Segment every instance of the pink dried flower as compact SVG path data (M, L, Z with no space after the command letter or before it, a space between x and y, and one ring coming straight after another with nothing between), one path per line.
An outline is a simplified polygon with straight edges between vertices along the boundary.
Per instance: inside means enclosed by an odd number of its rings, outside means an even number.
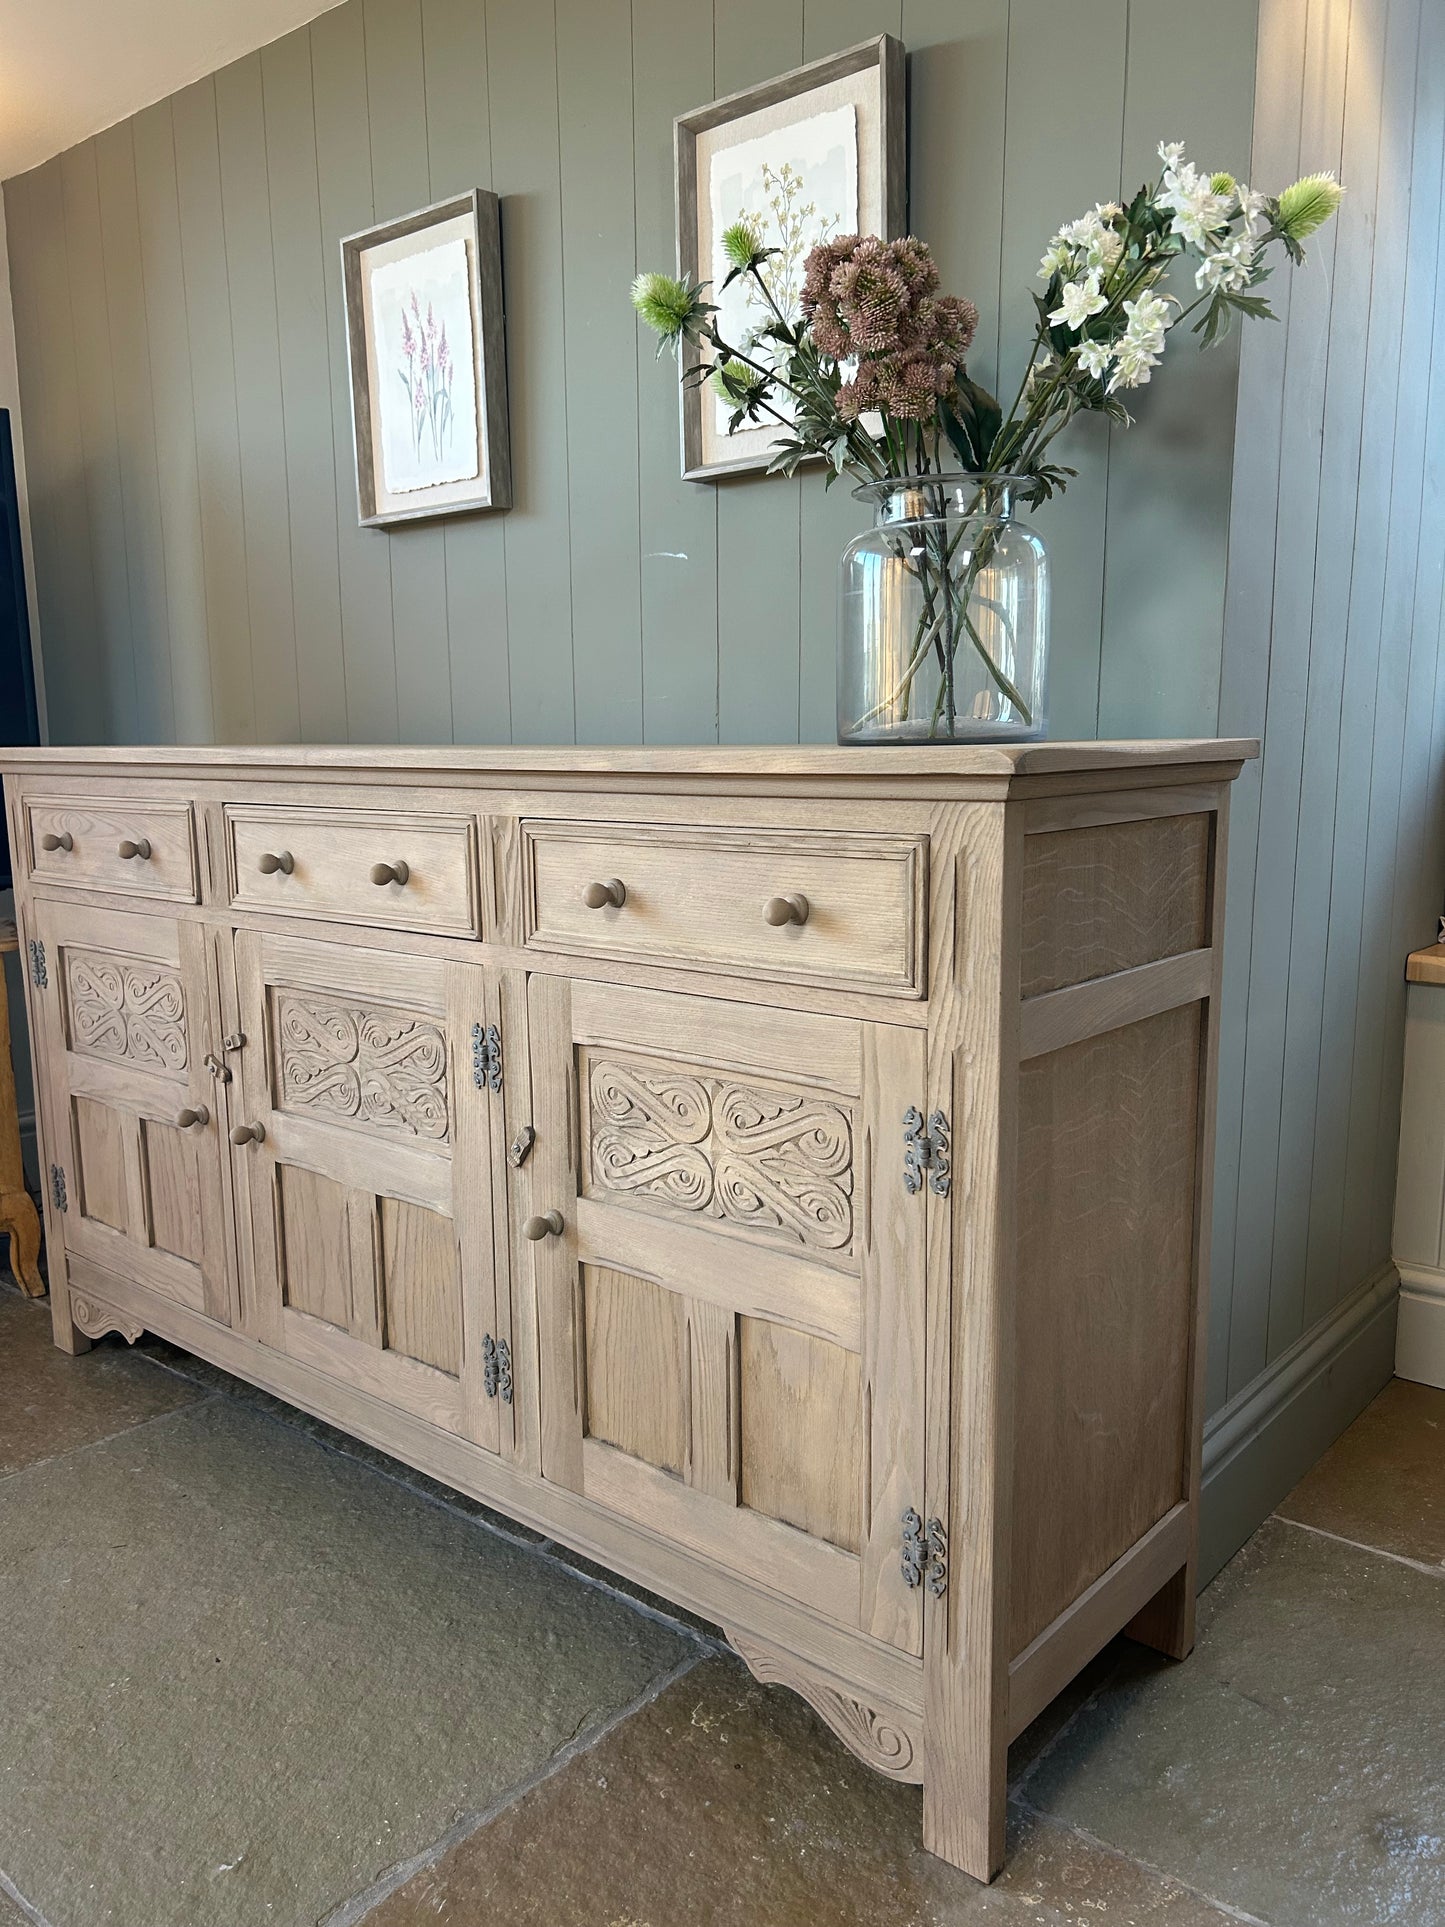
M443 322L440 331L437 350L437 364L438 372L444 377L448 374L451 366L451 352L447 338L445 321Z
M405 310L402 312L402 336L401 343L403 356L409 361L414 357L416 350L416 338Z

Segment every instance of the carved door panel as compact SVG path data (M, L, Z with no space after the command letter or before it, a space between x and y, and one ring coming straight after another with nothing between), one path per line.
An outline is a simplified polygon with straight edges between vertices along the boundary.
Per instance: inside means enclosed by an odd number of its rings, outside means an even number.
M223 1113L206 1061L217 1045L218 1004L208 934L200 923L44 902L36 907L45 982L34 998L47 1031L44 1055L56 1139L47 1176L61 1208L66 1249L218 1320L231 1322L233 1281L222 1192Z
M915 1653L921 1650L921 1573L903 1559L904 1515L922 1504L925 1201L905 1185L903 1116L923 1091L924 1044L920 1030L537 976L528 987L536 1141L531 1179L533 1257L540 1341L543 1475L816 1611Z
M500 1071L486 1055L487 1028L495 1021L496 984L483 967L248 931L235 936L237 982L244 1046L233 1058L241 1082L232 1137L238 1199L249 1201L246 1323L262 1342L494 1451L510 1441L513 1389L506 1329L499 1328L492 1208L492 1109L500 1113Z

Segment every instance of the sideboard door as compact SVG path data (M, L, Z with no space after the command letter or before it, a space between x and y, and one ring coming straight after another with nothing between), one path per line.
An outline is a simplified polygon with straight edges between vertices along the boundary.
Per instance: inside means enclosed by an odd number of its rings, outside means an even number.
M813 1611L914 1653L921 1651L922 1570L904 1557L905 1515L923 1504L923 1350L926 1197L907 1188L904 1113L923 1096L924 1036L909 1028L535 975L528 985L536 1143L532 1158L530 1243L540 1339L543 1475Z
M244 1043L233 1055L240 1089L232 1104L236 1194L250 1221L246 1324L263 1343L493 1451L500 1448L513 1382L498 1366L497 1283L491 1216L491 1108L501 1102L473 1045L474 1025L485 1038L495 987L483 967L244 930L236 935L236 974Z
M212 994L206 932L200 923L61 903L37 903L34 918L43 951L32 1002L45 1030L43 1053L56 1138L46 1179L52 1189L67 1250L221 1322L232 1322L232 1282L222 1187L222 1117L205 1059L216 1048L217 998Z

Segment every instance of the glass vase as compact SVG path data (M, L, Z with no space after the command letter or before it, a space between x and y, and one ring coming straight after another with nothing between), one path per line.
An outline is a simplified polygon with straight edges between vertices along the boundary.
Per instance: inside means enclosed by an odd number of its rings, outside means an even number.
M854 494L874 508L874 527L850 543L843 556L840 587L839 742L844 743L1021 741L1044 736L1048 625L1048 567L1044 543L1013 510L1014 478L942 472L865 484Z

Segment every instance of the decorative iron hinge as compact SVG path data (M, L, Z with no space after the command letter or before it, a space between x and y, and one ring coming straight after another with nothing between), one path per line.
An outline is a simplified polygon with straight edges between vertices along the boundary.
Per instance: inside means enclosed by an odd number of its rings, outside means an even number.
M502 1091L502 1045L499 1027L494 1023L485 1028L479 1023L474 1023L472 1030L473 1080L478 1089L490 1088L495 1094Z
M42 940L29 939L28 950L31 977L34 988L45 989L48 985L48 972L45 945Z
M59 1165L52 1163L50 1168L52 1203L57 1212L65 1213L68 1208L68 1199L65 1173Z
M483 1370L485 1395L490 1399L500 1395L503 1402L509 1405L513 1403L513 1378L510 1348L507 1339L497 1341L488 1333L483 1340Z
M901 1571L906 1585L913 1590L926 1583L933 1597L942 1597L947 1587L947 1536L940 1518L931 1518L925 1526L920 1514L910 1507L902 1516Z
M941 1110L934 1110L925 1126L923 1115L916 1106L910 1106L904 1115L904 1183L909 1195L915 1195L922 1189L926 1172L929 1188L937 1195L947 1198L951 1188L951 1135L947 1118Z

